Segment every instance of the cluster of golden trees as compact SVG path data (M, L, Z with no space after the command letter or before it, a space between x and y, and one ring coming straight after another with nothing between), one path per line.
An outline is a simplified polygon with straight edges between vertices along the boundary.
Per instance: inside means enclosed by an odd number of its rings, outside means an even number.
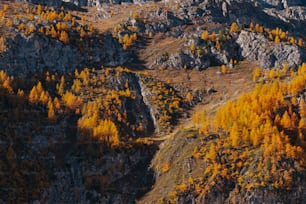
M127 49L128 47L132 46L133 42L137 40L137 33L134 33L130 35L126 33L123 37L124 38L119 38L119 43L122 44L123 44L123 49Z
M221 49L221 44L220 39L221 37L218 33L218 35L214 32L210 34L209 33L207 30L204 30L201 35L201 39L208 43L212 44L213 45L218 49Z
M266 84L257 84L253 92L239 97L236 102L228 102L228 104L220 109L216 114L214 122L214 128L216 129L221 128L223 131L231 133L232 143L239 145L241 143L253 144L255 147L259 141L263 141L263 135L256 134L256 132L268 132L261 130L252 130L252 128L269 128L268 123L272 126L278 125L275 121L279 121L282 124L287 124L288 116L290 116L290 120L292 124L292 128L297 128L300 120L302 119L297 112L292 111L293 106L298 106L297 102L293 103L300 92L305 88L306 80L306 63L300 66L298 71L294 77L292 78L290 83L282 82L279 80L274 80L273 82ZM242 137L237 138L236 129L245 133ZM288 101L284 99L286 95L291 96L291 100ZM289 125L283 125L282 129L287 129ZM303 98L301 98L298 104L303 104ZM278 111L286 109L284 113ZM239 140L238 143L234 141Z
M48 119L53 120L55 119L55 110L60 110L61 106L61 104L58 98L56 96L53 100L52 98L49 94L49 92L44 90L42 86L42 84L40 81L36 84L38 85L33 86L29 94L28 99L31 104L36 105L38 104L36 103L40 103L44 106L47 107L48 111Z
M175 125L180 115L183 111L182 105L186 102L191 103L193 99L193 97L191 93L187 94L187 100L185 101L177 94L174 88L173 88L168 84L160 81L156 81L151 78L150 76L144 75L140 78L144 81L143 82L149 90L153 93L152 98L152 100L154 104L154 106L161 114L159 115L158 122L161 128L162 129L166 131L170 131L172 125Z
M51 37L57 39L66 44L70 43L70 35L76 36L79 35L80 37L80 41L87 36L91 36L94 31L93 25L80 25L76 23L76 18L72 16L71 11L65 11L63 7L59 10L54 10L48 7L44 7L40 5L31 8L26 4L22 4L19 8L14 10L14 15L9 15L4 9L0 11L0 24L2 23L8 28L14 27L27 36L34 32L38 32ZM4 43L3 38L9 36L7 32L4 36L0 36L0 51L4 51ZM73 33L77 33L76 35Z
M302 39L301 38L299 39L298 40L293 37L289 36L289 32L288 31L284 31L281 29L277 27L277 28L271 30L262 26L258 24L256 24L254 25L252 22L249 27L250 30L258 33L262 33L268 36L268 39L275 42L276 43L285 42L289 42L292 44L296 44L301 47L304 47L304 43Z
M205 41L209 40L213 42L215 42L217 38L217 34L214 32L210 34L209 33L207 30L204 30L201 35L201 39Z
M285 42L289 42L292 44L296 44L301 47L304 47L304 43L302 39L303 38L295 39L296 38L290 36L288 31L284 31L281 29L277 27L277 28L271 30L267 28L265 28L257 23L255 25L251 22L248 28L252 31L265 34L268 38L270 40L275 42L276 43ZM218 34L217 36L215 32L210 35L208 31L206 30L202 33L201 38L205 41L209 40L213 42L216 42L216 48L220 49L220 43L217 39L216 41ZM233 22L230 27L229 32L233 33L237 33L241 30L240 29L236 22Z
M220 50L222 47L223 42L231 39L232 38L231 33L237 33L241 30L240 29L236 22L233 22L231 25L229 30L219 30L219 33L214 32L210 33L208 30L204 30L201 34L200 38L205 42L207 46L215 47L216 49ZM202 53L207 54L208 51L205 49L197 48L193 43L190 47L190 50L194 53L198 53L196 54L201 55Z
M112 121L108 119L104 120L105 119L98 119L98 113L95 112L92 116L86 117L82 117L78 122L79 133L82 138L79 143L86 142L81 140L90 137L95 138L99 141L101 142L105 142L107 144L111 146L118 146L120 141L119 134L116 126L113 121Z
M201 177L195 178L193 184L187 184L187 190L192 190L200 195L204 195L208 193L217 186L221 187L228 181L233 181L240 187L235 191L248 190L254 188L259 188L266 187L283 190L291 189L296 187L293 182L300 174L306 170L306 156L305 152L306 144L306 108L304 94L306 86L306 64L302 64L296 72L288 74L288 70L280 72L284 75L280 77L273 77L265 83L261 82L256 85L252 92L240 95L237 100L229 102L218 109L213 119L204 112L195 114L192 121L199 127L199 134L201 139L206 141L193 150L193 156L203 162L205 169ZM257 77L265 72L257 69L254 74ZM177 194L183 193L177 190ZM283 69L288 69L285 65Z
M85 101L82 111L82 117L78 120L79 135L80 133L79 143L81 144L87 141L96 140L105 143L110 147L114 147L120 145L119 132L118 127L130 128L133 131L139 132L143 131L142 124L130 124L127 120L127 110L122 111L123 105L123 101L128 98L132 100L135 98L130 89L128 80L126 80L123 90L107 89L105 86L109 77L120 77L121 73L125 70L119 67L116 70L106 69L102 72L98 72L93 69L91 70L86 68L80 72L75 71L75 78L72 83L71 90L74 94L79 94L81 90L89 90L95 93L95 97L90 95L90 99L83 96L83 100Z

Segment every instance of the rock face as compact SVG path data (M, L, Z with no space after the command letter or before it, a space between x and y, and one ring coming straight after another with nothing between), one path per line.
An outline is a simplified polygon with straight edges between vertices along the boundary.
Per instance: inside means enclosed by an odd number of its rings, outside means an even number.
M105 83L105 87L109 89L124 90L126 82L128 82L129 89L133 92L134 97L133 100L129 98L122 98L122 115L125 109L126 111L128 120L130 124L134 124L137 129L140 123L145 131L145 133L149 135L153 133L155 128L154 120L152 115L150 111L150 106L149 102L144 99L146 94L144 91L143 85L139 84L141 83L139 78L140 77L133 73L122 72L119 78L115 76L115 72L110 76ZM136 138L139 135L135 135L135 131L127 129L126 127L125 131Z
M286 16L290 16L292 20L293 19L296 20L305 21L306 19L306 11L305 7L289 7L289 8L285 10L284 15Z
M81 48L73 44L66 45L59 41L37 34L27 37L18 34L15 38L9 39L6 43L7 50L0 57L0 66L10 74L17 75L26 75L34 72L46 70L51 71L66 72L71 71L78 67L82 67L91 65L95 65L99 66L103 65L110 66L114 66L121 65L129 60L128 52L124 52L122 48L116 40L109 34L103 35L103 43L84 42L84 47Z
M283 6L285 8L289 7L290 6L294 6L305 5L305 2L301 0L261 0L264 2L270 5L275 6L280 6L278 7Z
M283 43L276 44L267 40L263 35L250 32L246 31L242 31L238 37L237 42L241 48L241 55L247 59L251 61L258 61L261 68L281 67L283 64L287 64L290 67L295 68L305 60L305 50L300 48L296 45L292 45Z
M200 56L196 51L192 52L188 49L192 43L194 43L196 47L201 47L205 45L204 40L199 39L194 42L189 42L187 45L187 48L176 53L171 54L165 53L159 58L155 62L150 68L174 69L184 69L182 68L201 70L208 68L210 66L216 66L224 64L229 64L230 59L241 59L240 50L239 52L240 46L232 39L222 45L222 49L218 49L213 46L206 46L208 52L205 54L201 53Z
M102 4L103 3L119 4L124 2L129 3L137 3L142 1L132 0L64 0L62 1L73 3L76 5L81 6L98 6Z
M119 152L115 154L108 154L104 155L99 159L104 162L102 164L98 164L92 159L81 160L75 158L75 155L70 155L66 157L66 168L58 169L54 169L54 181L44 193L44 197L42 199L44 203L112 203L116 204L125 203L133 203L138 197L146 192L153 184L153 172L146 169L149 168L149 161L156 150L152 147L145 148L136 148L133 150ZM88 188L85 178L90 178L95 178L106 179L107 183L106 188L99 189L95 189L95 187ZM123 165L120 170L113 172L114 166Z
M62 0L26 0L26 1L36 4L40 4L44 5L53 6L57 7L62 5Z

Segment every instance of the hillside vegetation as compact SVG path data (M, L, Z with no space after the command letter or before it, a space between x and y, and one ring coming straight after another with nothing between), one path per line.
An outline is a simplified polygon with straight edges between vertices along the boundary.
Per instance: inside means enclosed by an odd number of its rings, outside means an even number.
M306 48L305 43L306 27L305 7L303 1L219 1L175 1L139 2L63 1L59 0L41 1L0 1L0 203L306 203L306 197L306 103Z
M206 112L195 113L193 117L194 128L181 130L172 140L166 143L168 147L161 150L157 155L153 164L160 178L157 179L157 191L161 186L165 178L170 177L173 181L168 189L167 194L157 200L165 202L167 201L183 203L194 200L198 202L218 202L243 203L253 201L257 203L265 202L284 201L290 203L304 200L303 187L305 183L303 179L305 175L305 107L305 75L306 67L303 63L296 73L292 72L291 76L286 68L279 71L273 77L271 72L263 73L254 72L254 80L259 80L253 91L240 95L236 100L228 102L217 109L216 113L212 116ZM179 176L178 168L185 169L183 177ZM173 156L179 153L179 159ZM179 152L184 155L183 159ZM291 81L288 83L288 76Z

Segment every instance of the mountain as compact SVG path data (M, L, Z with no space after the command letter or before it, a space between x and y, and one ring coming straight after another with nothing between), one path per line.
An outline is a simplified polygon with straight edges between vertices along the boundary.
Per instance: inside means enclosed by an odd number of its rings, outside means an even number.
M306 6L303 0L238 0L124 1L62 0L41 1L30 0L26 1L0 1L0 8L0 185L0 203L306 203L306 198L306 122L306 46Z

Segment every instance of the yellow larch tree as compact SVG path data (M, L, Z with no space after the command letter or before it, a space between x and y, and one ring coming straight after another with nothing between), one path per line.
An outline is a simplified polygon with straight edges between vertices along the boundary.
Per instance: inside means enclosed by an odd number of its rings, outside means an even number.
M277 45L278 44L280 43L280 39L278 35L276 36L275 37L274 41Z
M54 106L58 111L61 107L61 106L58 98L56 96L53 101Z
M234 22L232 24L231 23L230 32L237 33L239 30L239 28L236 22Z
M55 113L53 105L51 98L48 102L48 119L53 120L55 119Z
M33 104L37 103L39 98L39 96L35 85L31 90L29 94L29 102Z
M218 39L216 42L216 47L219 51L221 49L221 45Z
M216 40L216 33L214 31L210 36L210 40L213 42L217 41Z
M186 101L190 103L192 102L194 97L193 96L191 92L188 92L186 96Z
M286 110L282 117L280 123L284 128L288 129L292 127L292 122L290 117L287 111Z
M46 91L42 91L40 95L39 100L41 103L46 105L48 103L50 96L49 98L49 93Z
M58 34L57 33L56 29L55 29L53 25L51 28L50 35L51 33L51 37L56 38Z
M223 64L221 67L221 73L225 74L226 72L227 74L227 67Z
M66 44L70 43L69 42L69 37L67 32L65 31L61 31L60 35L59 40Z
M205 41L208 40L209 36L209 32L207 30L203 31L203 32L201 36L201 39Z

